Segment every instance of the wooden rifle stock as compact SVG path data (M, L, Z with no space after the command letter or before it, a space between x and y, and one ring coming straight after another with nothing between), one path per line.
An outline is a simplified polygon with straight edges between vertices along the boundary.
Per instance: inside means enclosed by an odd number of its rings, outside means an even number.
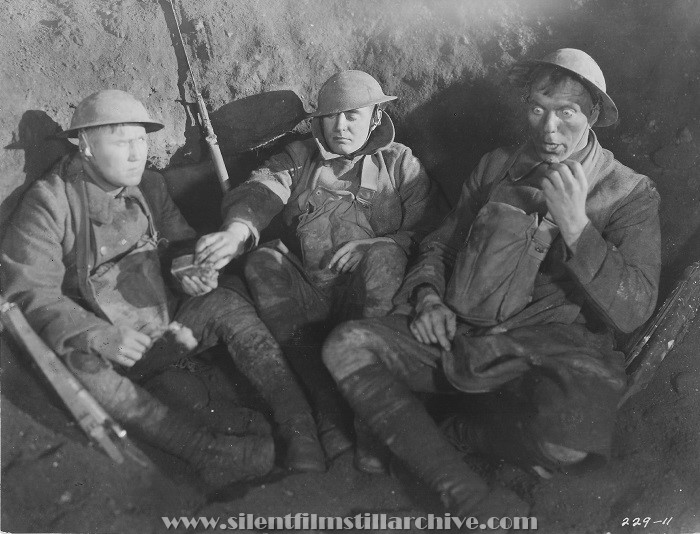
M18 346L29 354L87 435L100 445L111 459L120 464L125 460L122 453L108 436L109 431L121 439L127 434L120 426L116 424L56 355L35 332L17 306L0 296L0 324L12 337Z
M229 188L229 178L218 142L217 137L214 130L206 108L206 104L201 94L202 93L196 92L197 102L199 111L206 134L206 141L209 147L216 174L223 193L227 192Z
M647 325L631 340L630 347L627 351L625 364L628 375L628 389L618 405L620 406L636 393L644 388L653 377L658 367L675 345L681 342L700 307L700 261L696 261L685 269L679 282Z

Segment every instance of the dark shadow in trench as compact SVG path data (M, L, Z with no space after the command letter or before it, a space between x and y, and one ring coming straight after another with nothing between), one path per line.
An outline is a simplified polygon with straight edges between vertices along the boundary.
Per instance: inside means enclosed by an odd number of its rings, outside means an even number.
M489 79L459 81L436 93L430 99L398 121L397 126L401 141L408 145L425 165L430 176L440 184L453 206L459 197L461 186L484 154L500 146L513 144L522 138L522 126L524 119L520 119L516 106L519 95L503 81Z
M5 146L5 150L24 150L24 163L25 181L3 200L0 206L0 213L4 217L9 217L17 205L22 194L34 181L49 171L54 164L63 156L77 150L68 140L54 137L63 128L42 110L27 110L23 114L17 127L18 136L10 144Z
M17 348L5 334L0 342L0 367L2 371L0 382L3 396L16 406L56 432L75 437L79 437L81 433L76 427L68 425L69 419L60 399L47 382L40 377L39 372L32 364L30 357ZM55 135L62 130L61 126L42 110L28 110L23 113L16 130L18 134L11 144L4 146L5 150L23 150L25 179L0 205L0 213L5 217L9 218L18 205L22 196L32 183L47 173L60 158L75 151L76 147L66 139L59 138ZM2 229L7 227L4 223Z
M192 82L187 60L188 56L196 75L196 60L204 61L209 59L208 52L204 53L196 38L197 31L181 9L177 15L181 22L179 26L184 39L192 42L181 43L178 33L178 23L169 0L159 0L169 32L178 67L178 88L181 102L188 118L184 133L185 143L174 153L164 174L172 197L189 223L201 234L217 231L221 224L220 207L222 194L212 165L208 155L209 149L205 139L197 104L188 99L189 95L195 96L193 84L189 91L184 87ZM278 147L295 136L291 131L307 114L298 96L290 90L258 94L228 103L215 111L208 110L225 160L231 187L238 185ZM207 87L200 86L204 101L208 101ZM187 56L183 46L187 47Z

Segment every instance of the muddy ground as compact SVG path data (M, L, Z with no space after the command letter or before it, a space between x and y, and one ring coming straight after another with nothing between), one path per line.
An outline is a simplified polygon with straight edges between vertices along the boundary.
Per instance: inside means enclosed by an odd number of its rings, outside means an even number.
M622 116L617 126L598 130L599 138L622 162L654 179L662 198L663 259L662 298L667 295L684 266L700 258L700 4L693 0L373 0L251 0L176 0L182 30L213 117L226 117L227 105L263 92L292 89L311 111L317 88L333 71L357 67L375 75L388 93L400 96L387 110L396 121L398 140L410 145L451 199L482 153L521 137L517 94L505 82L506 69L520 57L538 57L555 48L569 46L585 49L599 61ZM215 229L218 193L214 177L200 173L207 158L193 115L184 57L174 37L175 23L167 0L0 0L0 133L0 229L25 188L72 146L50 136L68 125L75 105L93 91L109 87L128 90L141 99L167 128L151 136L151 166L167 170L173 194L192 224L202 230ZM345 516L367 511L420 516L431 506L423 493L405 488L391 477L372 477L353 471L350 454L340 458L326 475L274 475L270 480L214 495L207 493L184 464L139 444L142 451L118 469L85 439L23 357L2 341L2 476L0 529L6 532L163 532L162 516L282 515L298 512ZM700 532L700 323L696 318L683 341L674 346L647 389L630 400L619 413L612 463L594 474L540 481L507 465L489 466L487 473L517 489L532 504L541 532L556 534L617 532L682 533ZM220 140L235 183L271 149L246 151L245 137L255 134L255 125L241 122L237 128L220 125ZM237 402L256 404L241 379L223 362L195 376L217 394ZM647 526L623 526L624 518L651 518Z

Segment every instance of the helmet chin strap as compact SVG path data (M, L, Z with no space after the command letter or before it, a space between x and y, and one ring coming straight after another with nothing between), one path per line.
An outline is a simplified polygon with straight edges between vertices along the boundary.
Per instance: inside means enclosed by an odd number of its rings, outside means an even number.
M586 129L583 131L581 136L576 144L577 150L573 153L575 153L583 149L586 145L588 141L588 137L590 130L591 132L592 127L596 120L597 120L598 116L596 114L596 118L591 122L587 122ZM591 118L598 110L598 104L595 104L591 112ZM580 146L583 142L585 138L585 143L581 146Z
M381 111L378 104L375 104L372 112L372 116L369 129L365 140L361 147L352 153L344 157L348 159L353 158L355 154L361 150L366 146L373 131L378 127L381 122Z
M577 152L583 149L587 143L588 135L591 129L590 125L587 125L586 129L582 132L581 136L575 146L574 152L572 152L572 154Z

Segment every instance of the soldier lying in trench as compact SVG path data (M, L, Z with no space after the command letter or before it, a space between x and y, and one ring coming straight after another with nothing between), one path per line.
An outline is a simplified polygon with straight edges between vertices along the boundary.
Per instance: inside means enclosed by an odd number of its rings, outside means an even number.
M32 184L15 212L3 241L0 259L0 284L6 297L20 306L32 326L56 353L64 357L67 365L108 413L150 444L189 462L210 485L219 486L268 473L274 464L274 447L270 434L236 436L199 426L159 401L131 379L167 366L183 354L176 351L154 354L148 351L162 334L176 330L180 339L189 334L189 347L207 348L220 340L226 344L235 363L269 403L280 435L286 446L285 465L294 471L325 470L324 459L309 406L286 363L275 340L258 317L252 304L233 289L218 287L217 271L204 268L199 272L181 277L178 294L174 294L161 271L161 254L164 244L197 238L168 195L163 177L145 169L148 148L147 133L162 129L162 124L152 120L144 106L129 94L114 89L95 93L78 104L66 136L79 139L79 152L62 159L48 175ZM243 426L231 422L225 429Z
M541 60L521 62L512 72L512 80L525 88L529 140L519 148L500 148L486 155L466 182L457 207L420 245L420 255L398 294L410 302L389 317L350 322L338 327L325 342L323 358L348 402L370 429L409 470L441 496L446 507L456 514L501 517L526 512L528 507L507 489L490 487L461 460L464 451L499 457L548 478L553 471L574 472L603 464L609 454L617 404L625 387L624 355L615 348L613 332L632 332L654 311L660 270L659 197L651 181L615 160L612 153L602 148L590 127L615 124L619 112L606 91L604 76L595 61L581 50L561 49ZM444 435L411 391L456 392L469 413L447 421Z
M252 174L248 181L230 191L223 200L224 230L201 238L197 246L197 261L212 263L218 269L259 243L260 233L281 212L288 233L283 242L263 244L245 257L245 277L260 316L282 346L290 363L308 389L315 405L320 440L330 460L352 447L334 383L321 362L320 344L331 326L345 319L383 316L391 309L393 296L403 280L406 263L419 238L416 233L424 227L424 215L433 211L437 190L409 148L394 141L394 125L382 106L397 97L385 95L377 80L365 72L349 70L332 75L321 88L311 125L313 138L291 143Z

